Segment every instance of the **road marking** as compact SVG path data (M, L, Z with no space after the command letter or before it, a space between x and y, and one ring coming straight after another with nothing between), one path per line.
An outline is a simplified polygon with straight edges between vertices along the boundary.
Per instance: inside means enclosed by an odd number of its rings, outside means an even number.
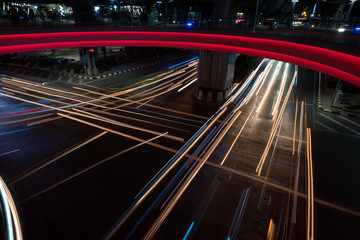
M222 166L216 163L210 162L212 161L207 161L206 164L215 167L224 171L238 175L263 184L288 193L291 194L295 194L294 190L272 182L266 181L260 177L245 172L240 170L236 170L225 166ZM355 216L360 217L360 212L332 203L326 201L321 199L315 198L314 197L314 202L340 211L348 213ZM299 192L298 191L298 196L307 199L307 195L305 193Z
M318 120L317 123L324 128L330 131L331 132L339 133L338 132L338 131L330 127L329 127Z
M121 151L111 156L92 165L79 172L76 173L69 177L64 179L57 183L52 185L41 191L25 199L18 204L22 204L56 187L80 175L81 174L86 172L94 168L95 167L123 154L138 147L148 143L167 134L167 132L164 133L143 142L137 144L127 149Z
M341 123L328 116L324 115L326 114L319 113L317 113L321 116L337 124L350 131L356 134L356 135L360 135L360 132L357 131L349 127L345 126Z
M344 120L358 127L360 127L360 124L353 121L342 116L338 116L339 118Z
M13 180L10 183L10 184L14 184L29 176L43 168L58 160L63 157L80 148L91 142L104 135L108 132L106 131L104 131L85 141L80 143L80 144L74 146L68 150L62 153L51 159L45 163L21 176L17 177Z
M0 157L3 156L16 152L20 151L20 149L16 149L5 153L1 153L0 156Z

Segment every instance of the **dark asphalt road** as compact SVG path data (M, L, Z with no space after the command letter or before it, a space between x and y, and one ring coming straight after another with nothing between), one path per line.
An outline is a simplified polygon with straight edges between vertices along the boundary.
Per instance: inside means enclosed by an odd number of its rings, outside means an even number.
M205 103L197 101L194 96L196 88L195 83L180 93L170 88L177 84L175 77L111 98L102 94L114 94L160 79L157 75L167 71L165 64L139 72L129 72L119 77L114 76L104 81L94 81L64 96L51 97L38 91L38 96L64 101L68 104L73 100L63 98L73 94L87 94L86 98L106 96L106 102L96 101L101 107L88 104L67 109L85 111L87 116L70 115L76 118L145 140L152 139L156 134L121 126L119 122L146 129L173 136L185 141L162 137L151 141L167 148L160 148L146 144L140 145L142 140L135 140L56 115L55 111L46 112L24 113L40 107L1 96L2 114L23 113L16 116L3 115L0 119L0 173L8 184L18 207L25 239L100 239L131 205L139 192L150 180L219 107L221 103ZM359 198L357 148L360 137L360 120L324 112L317 108L317 73L299 68L298 86L293 87L281 119L270 115L281 88L281 77L286 68L284 64L268 95L265 95L271 81L265 81L262 90L240 109L242 112L180 199L156 235L160 239L229 239L266 239L270 220L273 221L274 236L284 239L290 235L295 239L306 239L306 192L305 141L304 130L300 128L301 101L306 100L306 126L312 129L315 200L315 239L354 239L360 220ZM179 169L180 163L166 178L131 217L115 236L121 239L125 237ZM132 239L141 239L161 211L161 206L169 195L169 190L131 236ZM300 157L296 223L291 223L297 169L299 133L301 133ZM256 170L271 135L275 135L260 174ZM291 65L280 103L279 111L285 99L295 67ZM295 144L295 155L292 154L295 109L297 109ZM28 100L46 104L50 102L24 95L14 94ZM191 78L191 67L179 79ZM279 130L273 132L274 121L279 123ZM117 124L104 121L104 117L113 119ZM67 85L62 84L60 89L70 90ZM98 114L97 119L91 119L91 114ZM85 101L80 95L71 95ZM38 168L32 175L25 175ZM33 121L50 120L43 123ZM262 109L258 111L264 98ZM350 210L346 213L341 207Z

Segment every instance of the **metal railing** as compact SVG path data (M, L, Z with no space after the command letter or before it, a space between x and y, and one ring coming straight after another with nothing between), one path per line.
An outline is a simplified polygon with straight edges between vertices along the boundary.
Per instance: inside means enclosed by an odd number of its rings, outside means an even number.
M321 20L317 19L311 20L298 20L294 21L292 26L288 23L283 23L275 21L264 21L254 28L250 21L237 21L237 19L229 18L203 19L198 22L189 22L184 20L176 22L168 23L164 21L151 22L147 21L139 21L135 24L130 25L110 18L97 18L92 22L76 22L72 19L58 19L54 20L37 18L34 20L18 21L8 18L0 19L0 29L2 34L14 33L25 30L39 30L83 27L108 28L106 29L127 30L134 29L138 30L157 29L182 29L188 31L207 31L214 30L223 32L229 34L253 33L302 38L331 42L360 47L360 22L348 22L328 20Z

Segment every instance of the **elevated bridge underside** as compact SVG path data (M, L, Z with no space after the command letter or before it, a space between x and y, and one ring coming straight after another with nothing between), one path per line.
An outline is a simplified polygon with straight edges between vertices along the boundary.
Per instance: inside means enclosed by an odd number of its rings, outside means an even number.
M360 87L360 57L355 55L359 54L359 48L353 46L353 51L343 51L341 46L332 45L332 48L328 43L324 43L322 48L319 45L319 41L310 41L307 39L304 43L294 42L292 38L272 39L270 35L237 36L218 33L202 33L166 31L120 31L112 30L108 31L91 29L91 31L86 30L72 29L68 30L62 29L59 33L49 29L48 32L34 33L21 33L0 35L0 54L4 54L49 49L88 47L119 46L152 47L184 48L191 49L208 50L228 52L268 58L287 62L327 74L343 80Z

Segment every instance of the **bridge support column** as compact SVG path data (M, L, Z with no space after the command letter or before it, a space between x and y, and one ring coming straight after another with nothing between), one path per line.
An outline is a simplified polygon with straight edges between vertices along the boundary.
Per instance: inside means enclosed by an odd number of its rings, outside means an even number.
M98 76L99 72L98 68L96 67L96 63L98 60L98 48L96 47L94 48L80 48L79 50L79 54L80 60L83 65L85 70L85 74L89 76Z
M200 53L199 64L199 68L198 87L196 95L198 99L210 102L217 101L221 101L227 98L232 88L233 83L236 54L230 53L201 50Z

